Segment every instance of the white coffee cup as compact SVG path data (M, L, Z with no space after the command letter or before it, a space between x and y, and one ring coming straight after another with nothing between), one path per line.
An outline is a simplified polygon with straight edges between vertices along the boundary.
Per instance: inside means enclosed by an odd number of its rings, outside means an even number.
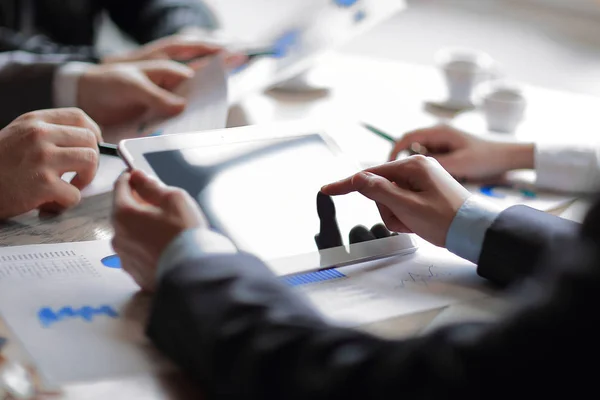
M458 108L469 108L473 106L473 96L476 86L483 82L492 78L497 74L497 70L494 60L486 53L476 50L464 48L446 48L437 52L435 57L436 63L442 72L445 78L447 87L448 97L446 101L447 105Z
M488 130L503 133L513 133L521 122L522 122L526 108L526 99L524 95L523 90L519 85L503 83L492 83L487 88L483 89L480 95L481 96L480 105L486 119Z

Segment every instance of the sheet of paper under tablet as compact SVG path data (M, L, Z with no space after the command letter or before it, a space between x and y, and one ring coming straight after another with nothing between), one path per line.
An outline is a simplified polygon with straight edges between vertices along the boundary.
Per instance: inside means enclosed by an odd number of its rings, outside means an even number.
M187 99L187 106L183 113L168 120L146 126L137 122L105 132L107 137L120 139L124 138L141 137L156 134L172 134L225 128L228 114L228 88L223 55L207 58L207 64L195 73L195 77L186 82L175 91ZM81 192L84 198L111 191L115 181L126 168L125 163L117 157L101 155L97 174L92 183ZM69 181L73 178L74 173L63 174L63 180Z
M0 315L50 384L105 380L139 374L147 374L173 367L152 347L144 332L151 297L139 294L137 285L116 264L109 241L87 242L0 248ZM357 326L395 317L438 308L487 296L484 280L477 275L474 265L432 245L423 245L422 249L411 255L355 265L308 275L280 278L306 296L324 316L333 323L348 326Z
M109 240L87 242L10 247L0 249L0 313L4 321L41 373L46 384L50 386L67 384L72 382L95 381L133 375L150 373L172 367L153 347L144 332L151 297L139 294L139 288L127 274L117 267Z

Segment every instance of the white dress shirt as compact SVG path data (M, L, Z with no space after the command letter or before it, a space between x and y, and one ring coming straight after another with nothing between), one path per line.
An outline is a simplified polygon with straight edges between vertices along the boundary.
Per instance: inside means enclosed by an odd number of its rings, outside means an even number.
M551 144L536 144L535 153L535 168L537 176L536 185L541 188L568 192L581 193L592 193L600 190L600 159L598 146L580 146Z
M90 68L95 64L79 62L69 62L62 66L56 71L53 82L53 104L55 108L77 107L78 103L77 99L78 95L78 85L80 77Z

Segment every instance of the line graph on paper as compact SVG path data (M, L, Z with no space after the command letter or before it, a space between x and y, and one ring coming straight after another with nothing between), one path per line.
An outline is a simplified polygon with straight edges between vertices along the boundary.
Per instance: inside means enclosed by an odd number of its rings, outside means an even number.
M42 280L52 278L56 278L63 279L68 278L91 277L100 277L100 275L87 258L71 250L66 250L62 251L30 252L28 253L0 255L0 284L18 280Z
M430 264L421 266L413 266L406 270L397 270L380 275L377 271L371 271L364 274L359 274L346 278L306 285L298 288L317 303L325 303L341 308L347 307L357 303L363 303L385 299L391 292L395 292L414 289L420 292L428 290L430 286L438 282L443 282L452 277L452 272Z
M432 264L422 269L408 271L400 276L394 285L395 290L406 288L411 285L418 285L428 287L430 283L437 282L451 277L452 275L450 272L444 271Z

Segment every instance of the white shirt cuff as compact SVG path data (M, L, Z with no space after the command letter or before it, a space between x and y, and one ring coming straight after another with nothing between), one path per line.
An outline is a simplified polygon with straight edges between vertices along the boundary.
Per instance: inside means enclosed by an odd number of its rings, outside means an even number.
M446 248L450 251L458 256L474 263L477 263L482 250L486 232L501 212L501 208L475 196L471 196L466 200L458 211L451 224L446 237Z
M239 252L236 246L226 237L218 233L205 228L185 230L171 242L163 252L158 262L157 273L157 281L160 281L166 274L166 273L182 263L195 258L207 255L216 254L230 254Z
M583 146L579 147L554 144L536 144L535 152L536 186L541 188L569 192L576 192L587 193L596 192L600 187L600 170L598 148L590 146L587 147Z
M94 66L94 64L79 62L69 62L57 69L53 82L53 103L55 108L72 107L78 106L77 102L79 78L90 68Z

